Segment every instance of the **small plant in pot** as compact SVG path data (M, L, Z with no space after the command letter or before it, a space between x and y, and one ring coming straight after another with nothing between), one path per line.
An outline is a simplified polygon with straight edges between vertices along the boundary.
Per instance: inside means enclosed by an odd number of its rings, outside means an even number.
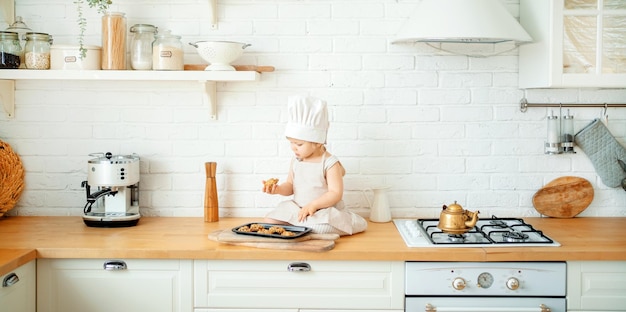
M77 8L78 17L79 35L79 49L81 58L85 58L87 51L84 45L84 34L86 30L86 26L87 24L86 19L83 14L83 10L86 3L90 8L96 8L99 14L103 14L107 11L112 3L112 0L74 0L74 4L76 4Z

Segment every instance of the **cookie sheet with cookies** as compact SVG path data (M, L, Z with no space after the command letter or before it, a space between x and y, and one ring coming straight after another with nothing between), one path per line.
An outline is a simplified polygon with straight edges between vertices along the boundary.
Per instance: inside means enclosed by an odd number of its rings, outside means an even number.
M268 223L249 223L233 228L232 230L234 233L246 235L251 235L277 238L290 239L303 236L307 234L313 230L307 227L299 226L284 225Z

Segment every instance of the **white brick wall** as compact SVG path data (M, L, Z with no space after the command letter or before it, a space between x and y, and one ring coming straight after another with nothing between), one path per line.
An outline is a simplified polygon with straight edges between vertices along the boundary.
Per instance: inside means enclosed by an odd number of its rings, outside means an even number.
M218 5L219 29L210 29L208 1L199 0L114 0L114 9L127 13L128 24L149 23L183 36L187 63L201 62L188 42L206 39L238 40L253 43L237 64L273 65L277 71L263 74L259 82L218 83L218 121L211 121L202 102L198 84L186 82L17 81L16 88L16 119L0 114L0 138L10 143L21 156L27 171L25 193L12 215L80 215L86 198L80 184L86 177L86 162L92 152L136 153L141 156L141 203L143 215L168 216L202 216L205 179L204 162L217 161L219 197L222 216L260 216L283 199L260 193L260 180L270 177L285 178L291 153L283 136L287 95L308 93L328 100L332 120L328 150L339 156L347 169L345 200L350 208L367 216L367 203L361 190L380 184L392 185L390 200L394 217L437 217L442 205L457 201L469 210L480 210L483 216L537 216L531 201L535 191L557 176L574 175L588 178L596 189L596 198L584 216L626 216L626 195L623 190L604 187L584 153L546 157L543 153L546 108L533 108L522 114L518 102L525 95L530 102L597 103L626 101L625 89L575 89L523 91L517 88L517 50L486 58L452 55L422 44L412 47L388 43L417 0L370 0L364 1L220 0ZM16 0L16 11L33 30L51 33L57 43L76 43L77 28L74 5L68 0ZM609 109L609 128L622 144L626 144L626 109ZM86 10L88 21L87 44L99 44L99 17L94 10ZM602 113L600 109L573 109L577 130ZM511 48L508 44L449 47L473 53L490 53ZM502 0L516 16L518 0Z

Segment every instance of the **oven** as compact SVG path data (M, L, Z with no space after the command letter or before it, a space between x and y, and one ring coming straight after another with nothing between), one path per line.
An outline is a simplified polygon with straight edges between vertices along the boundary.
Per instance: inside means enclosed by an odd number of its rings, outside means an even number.
M405 277L405 311L410 312L424 311L429 312L566 312L566 262L407 262Z
M407 262L405 269L405 311L412 312L420 311L431 312L566 312L566 262ZM393 219L395 225L407 246L416 248L425 247L478 247L483 248L500 247L544 246L548 248L561 245L522 219L493 217L478 220L473 227L463 234L452 234L444 232L437 227L439 219Z

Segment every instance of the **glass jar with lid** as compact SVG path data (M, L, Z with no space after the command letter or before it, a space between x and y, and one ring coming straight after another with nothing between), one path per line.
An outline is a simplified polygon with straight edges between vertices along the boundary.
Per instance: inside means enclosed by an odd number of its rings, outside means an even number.
M20 57L22 50L19 40L18 33L14 32L0 31L0 69L15 69L19 68L21 62Z
M184 70L184 54L181 40L181 36L174 35L169 31L164 31L164 32L155 36L155 40L153 44L153 60L152 64L153 70Z
M9 26L6 30L6 31L19 33L18 34L18 38L22 47L24 47L26 42L24 41L26 40L25 36L27 32L31 32L32 30L26 24L23 20L21 16L16 16L15 18L15 22ZM20 55L20 68L25 68L24 56L23 51Z
M130 32L133 34L130 47L130 64L132 69L137 70L148 70L152 69L152 44L155 39L155 35L157 32L157 27L147 24L135 24L130 28Z
M127 22L125 13L119 12L107 12L102 17L102 42L101 65L101 69L106 70L125 70L127 65L126 51L127 29Z
M24 59L25 65L27 69L50 69L50 37L47 33L27 32L26 35L26 44L24 50Z

